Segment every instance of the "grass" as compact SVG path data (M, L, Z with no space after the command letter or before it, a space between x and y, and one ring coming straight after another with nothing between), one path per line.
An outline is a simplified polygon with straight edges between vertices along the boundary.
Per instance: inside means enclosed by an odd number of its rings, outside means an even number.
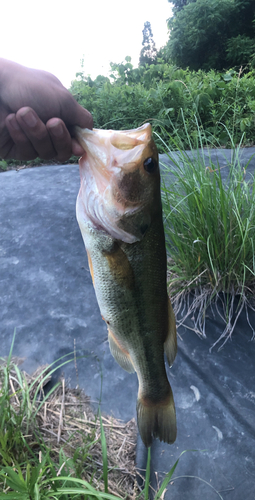
M99 498L123 498L135 481L134 456L136 429L134 421L124 424L94 413L87 398L80 391L68 390L63 381L55 386L45 396L43 388L56 367L42 367L38 373L30 376L21 371L11 357L12 348L8 359L1 362L0 369L0 492L0 498L11 499L33 500L51 498L60 498L64 500L71 498L81 499L94 497ZM69 361L62 359L58 361L61 367ZM108 496L101 494L108 492Z
M255 331L249 321L248 308L254 311L255 275L255 257L254 253L255 237L255 185L253 175L247 173L249 162L242 168L240 162L240 144L236 147L229 133L232 144L232 158L225 168L210 159L210 150L202 146L202 137L198 149L191 149L191 154L179 149L177 156L170 151L166 153L173 166L163 165L163 176L165 180L162 195L168 255L168 267L169 289L176 315L186 306L185 313L179 323L184 323L188 317L193 317L195 331L205 337L206 315L209 306L215 304L226 325L220 337L213 346L220 342L222 347L232 334L239 316L245 307L247 318L254 339ZM227 180L223 181L224 168L228 171ZM174 150L179 145L175 141ZM167 179L170 174L171 184Z
M49 381L54 370L60 367L48 366L42 367L31 376L20 370L18 366L18 361L12 358L13 343L7 360L0 359L0 500L46 500L50 499L71 500L84 500L97 499L104 500L131 499L149 499L152 491L150 484L150 449L148 453L147 467L143 488L139 487L136 481L135 459L136 427L134 419L126 424L92 411L88 398L82 392L66 389L64 380L57 384L45 395L44 386ZM153 491L155 500L160 500L178 464L178 459L162 483L157 492ZM64 358L57 360L61 367L68 362Z

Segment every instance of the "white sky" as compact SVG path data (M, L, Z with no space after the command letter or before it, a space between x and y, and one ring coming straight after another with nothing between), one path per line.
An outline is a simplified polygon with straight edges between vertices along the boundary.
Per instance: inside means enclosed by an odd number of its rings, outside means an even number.
M123 61L127 55L131 56L133 65L137 66L142 43L142 31L146 20L151 23L153 36L157 49L164 45L168 38L166 21L171 15L171 4L166 0L35 0L0 0L0 16L1 20L0 35L0 56L34 68L43 69L56 75L67 88L81 67L80 60L84 57L84 66L85 74L90 74L93 79L99 74L107 75L109 68L109 61L119 63Z

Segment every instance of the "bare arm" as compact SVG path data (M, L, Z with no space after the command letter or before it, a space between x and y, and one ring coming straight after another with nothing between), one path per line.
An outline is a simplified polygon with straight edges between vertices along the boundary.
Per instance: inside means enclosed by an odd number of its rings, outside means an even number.
M0 58L0 157L7 159L29 160L39 157L43 159L55 159L59 161L67 161L72 154L79 155L83 154L83 150L76 140L72 137L72 131L75 125L85 128L93 128L93 120L91 114L79 105L68 91L55 76L46 72L27 68L13 62Z

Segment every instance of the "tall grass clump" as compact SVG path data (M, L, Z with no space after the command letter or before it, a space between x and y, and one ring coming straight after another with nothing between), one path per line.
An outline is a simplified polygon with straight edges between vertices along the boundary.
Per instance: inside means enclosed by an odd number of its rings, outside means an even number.
M237 148L232 141L233 147L231 161L221 168L218 162L211 161L210 150L202 147L188 152L179 150L178 153L167 152L171 165L163 165L163 178L164 186L162 195L168 256L169 289L177 315L186 303L185 314L180 322L184 322L187 317L193 317L195 331L205 336L205 319L208 306L214 303L225 323L224 331L214 345L221 341L225 342L231 335L241 312L245 307L248 321L254 336L255 332L249 321L248 306L254 310L255 276L255 185L253 175L247 171L249 162L242 168L240 161L240 144Z

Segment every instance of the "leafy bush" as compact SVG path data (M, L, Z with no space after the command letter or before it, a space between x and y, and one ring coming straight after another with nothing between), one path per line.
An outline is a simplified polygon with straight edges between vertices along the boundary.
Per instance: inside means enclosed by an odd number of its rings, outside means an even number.
M234 143L239 143L242 137L243 145L253 143L255 135L255 122L254 118L255 104L255 84L254 80L255 72L251 71L245 74L232 70L222 73L213 71L205 72L201 70L197 72L179 69L172 65L162 62L133 69L130 58L126 58L126 62L119 64L111 64L112 73L111 77L112 81L104 77L98 77L93 81L80 73L80 79L72 82L71 91L79 103L90 111L93 115L95 128L129 129L134 128L147 121L151 121L155 130L159 133L167 146L175 147L176 140L180 149L189 149L191 140L191 146L196 148L202 136L203 145L216 140L218 146L227 146L231 145L226 129L230 130ZM184 122L188 132L189 142L184 129ZM159 150L163 152L162 143L158 142Z

